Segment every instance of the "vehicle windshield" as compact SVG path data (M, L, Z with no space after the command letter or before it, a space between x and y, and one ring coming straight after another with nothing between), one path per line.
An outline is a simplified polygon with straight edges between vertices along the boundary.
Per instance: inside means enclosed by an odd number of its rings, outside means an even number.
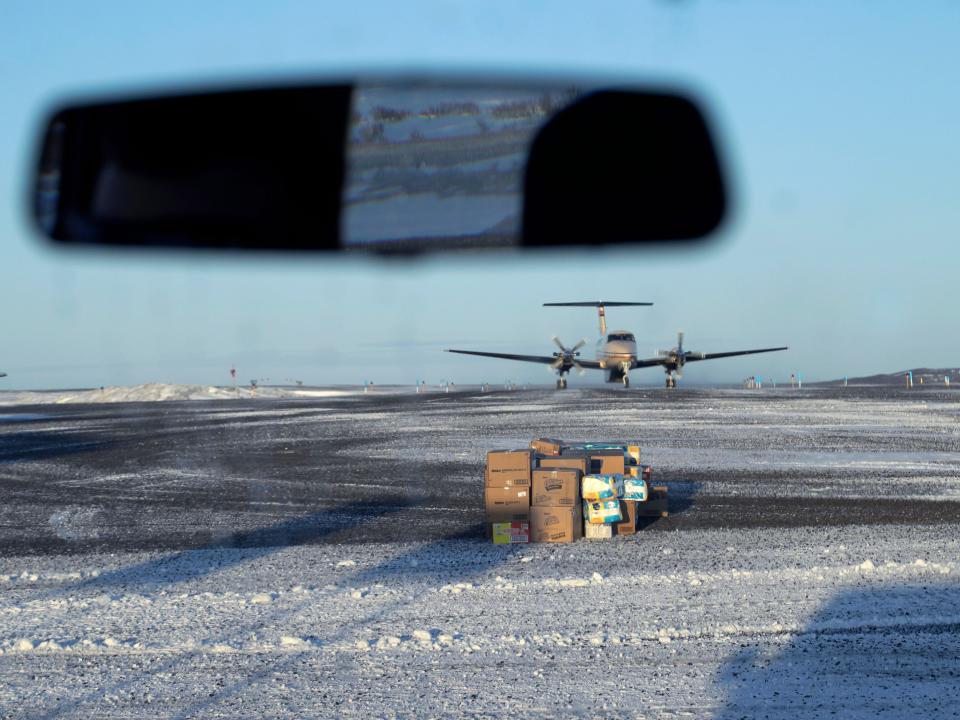
M954 4L700 2L406 3L128 3L6 3L1 24L0 196L0 718L204 717L527 718L954 717L960 710L960 335L955 332L960 174L960 8ZM221 87L262 87L354 75L367 79L352 106L342 228L353 250L402 237L455 238L517 234L525 148L553 103L581 92L595 75L694 98L706 113L727 183L730 211L717 231L701 243L433 253L403 258L344 253L253 253L80 249L45 241L29 216L40 135L52 109L69 102ZM429 79L450 76L489 87L491 79L535 80L523 94L436 93ZM380 79L405 71L424 80L401 100ZM628 191L639 169L616 153L609 160ZM44 177L40 210L52 214L54 183ZM605 350L605 341L635 342L636 351Z

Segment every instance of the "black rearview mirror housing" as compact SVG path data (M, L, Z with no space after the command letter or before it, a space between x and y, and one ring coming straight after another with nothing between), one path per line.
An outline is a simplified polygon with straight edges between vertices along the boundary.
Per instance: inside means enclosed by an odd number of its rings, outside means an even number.
M52 113L44 130L31 200L36 226L58 244L289 251L359 251L414 253L465 248L574 246L695 240L707 236L722 222L728 202L719 157L704 114L693 100L675 93L590 83L462 81L433 77L396 80L372 79L333 83L228 90L68 104Z

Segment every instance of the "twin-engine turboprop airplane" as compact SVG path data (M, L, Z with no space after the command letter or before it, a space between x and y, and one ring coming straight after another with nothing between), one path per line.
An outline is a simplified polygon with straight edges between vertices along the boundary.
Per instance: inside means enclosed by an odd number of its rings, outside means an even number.
M448 352L547 364L558 374L556 389L564 389L568 386L566 376L572 368L582 374L588 369L598 369L607 371L607 382L622 382L625 387L629 387L629 371L636 368L662 366L666 373L666 388L675 388L677 378L681 378L685 363L744 355L786 350L787 346L715 353L692 352L683 349L683 332L678 333L677 347L664 351L658 351L656 358L638 359L635 336L630 332L621 330L607 331L605 312L605 307L624 306L650 306L654 303L595 301L594 302L544 303L544 306L598 307L600 336L596 344L596 360L580 359L580 349L588 340L583 339L569 349L554 335L553 340L560 350L549 356L538 356L450 349Z

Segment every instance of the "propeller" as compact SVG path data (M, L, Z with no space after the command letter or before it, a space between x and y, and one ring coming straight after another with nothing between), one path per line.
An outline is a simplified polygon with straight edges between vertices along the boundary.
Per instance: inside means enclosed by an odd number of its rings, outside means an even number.
M587 339L583 338L571 348L566 348L560 339L556 336L552 336L552 340L560 350L560 353L554 353L556 360L548 366L552 370L561 372L568 371L571 367L576 369L580 375L584 374L585 370L576 359L579 354L578 350L587 343Z
M684 331L678 331L677 336L677 344L672 350L658 350L657 354L662 357L669 358L670 362L666 364L666 367L674 372L678 378L683 378L682 369L686 361L692 358L701 359L705 358L705 353L683 350Z
M679 360L676 370L676 377L682 379L683 376L682 371L686 356L683 350L683 341L684 335L683 331L678 331L677 336L677 341L676 354Z

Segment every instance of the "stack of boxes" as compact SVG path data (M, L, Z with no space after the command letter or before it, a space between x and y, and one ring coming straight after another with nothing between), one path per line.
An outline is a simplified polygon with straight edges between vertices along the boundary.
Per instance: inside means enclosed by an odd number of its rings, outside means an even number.
M496 450L488 453L485 474L485 504L489 536L498 544L534 542L573 542L584 536L594 539L609 539L615 534L635 534L637 517L665 517L667 513L667 489L663 486L651 488L652 467L640 464L640 446L614 443L587 443L565 444L560 440L545 438L532 441L528 450Z
M494 543L501 544L526 543L530 541L530 508L531 470L534 455L531 450L500 450L488 452L485 473L484 496L487 524Z
M573 542L583 536L583 522L580 498L580 488L584 465L579 461L571 466L551 465L553 459L562 460L560 440L542 439L531 441L531 449L535 452L534 461L538 466L532 472L531 517L531 542ZM537 461L550 458L544 466Z

